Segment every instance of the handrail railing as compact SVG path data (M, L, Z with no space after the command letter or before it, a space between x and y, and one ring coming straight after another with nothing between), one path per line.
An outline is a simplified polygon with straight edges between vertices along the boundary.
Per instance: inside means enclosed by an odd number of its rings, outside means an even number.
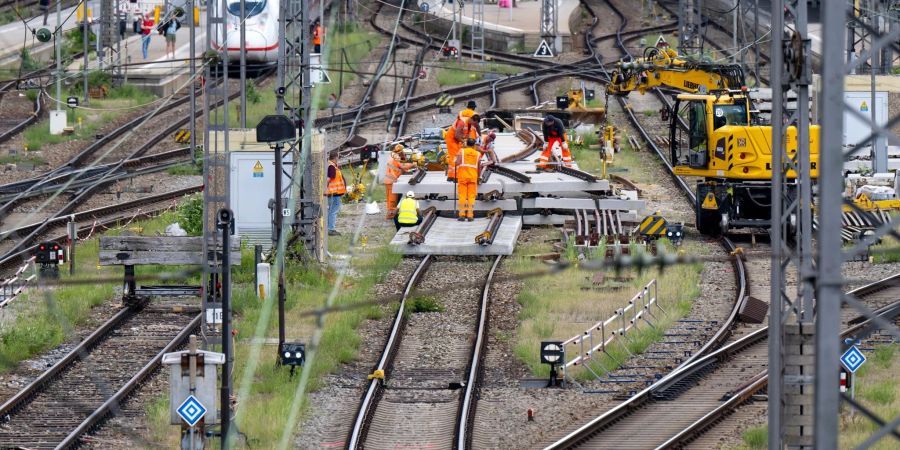
M627 306L619 309L610 317L596 323L582 333L562 342L563 349L570 345L580 347L577 356L567 362L563 367L564 372L568 367L579 365L592 358L595 352L606 353L606 347L612 343L616 336L625 336L628 331L636 327L638 322L642 319L650 323L646 315L653 315L650 308L655 305L659 310L663 310L658 301L658 280L654 279L649 282L636 294L629 300ZM621 325L615 329L615 323L618 319Z

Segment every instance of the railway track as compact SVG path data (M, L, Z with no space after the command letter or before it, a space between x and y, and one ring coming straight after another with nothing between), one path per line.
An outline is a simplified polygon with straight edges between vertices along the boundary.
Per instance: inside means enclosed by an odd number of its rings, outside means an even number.
M178 309L157 306L144 309L128 307L122 309L43 374L0 406L0 448L59 449L78 447L82 436L101 423L126 398L159 367L163 354L174 350L185 342L191 332L200 325L200 316L195 312L186 314Z
M480 366L485 350L491 285L495 271L501 260L500 255L494 258L484 277L484 285L480 291L469 288L455 292L450 301L443 304L446 311L437 316L438 320L409 316L406 311L416 285L427 285L426 273L433 264L446 266L433 269L436 275L453 279L470 279L474 276L452 261L435 261L435 257L429 255L423 258L407 282L383 352L372 374L379 375L372 378L362 399L347 444L348 448L390 449L403 448L466 448L470 444L476 401L475 394L480 383ZM443 330L439 339L435 334L435 326Z
M677 448L690 442L740 404L765 387L768 358L767 327L763 327L738 339L664 378L629 401L586 425L549 448L620 448L624 449ZM900 273L850 292L875 311L880 317L895 318L900 311ZM849 308L845 308L843 314L844 329L842 337L864 330L872 321L862 316L855 316Z

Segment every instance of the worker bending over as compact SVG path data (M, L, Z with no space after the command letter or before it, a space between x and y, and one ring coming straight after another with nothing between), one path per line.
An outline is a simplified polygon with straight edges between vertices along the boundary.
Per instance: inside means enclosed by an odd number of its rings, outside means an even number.
M480 144L479 150L481 153L487 155L489 161L485 164L495 165L500 163L498 156L496 155L495 148L496 132L493 130L486 130L482 135L481 146Z
M459 152L456 161L457 191L459 215L457 220L462 221L466 220L470 221L474 221L474 212L475 200L477 193L477 186L479 174L479 162L481 158L481 154L476 148L476 144L475 140L470 138Z
M551 160L552 149L554 144L559 144L562 156L562 163L567 167L572 167L572 159L568 144L565 128L562 120L551 115L547 115L544 119L542 126L543 138L546 144L545 148L538 160L537 169L549 169L551 166L550 160Z
M415 167L415 163L405 162L404 149L403 144L398 144L394 146L387 164L384 180L386 195L387 208L386 215L387 220L393 219L397 213L397 204L399 195L393 195L393 185L401 175Z
M460 149L466 142L467 139L477 139L480 133L479 126L480 116L471 109L467 109L462 111L449 129L445 132L444 136L447 147L447 162L448 166L447 173L448 181L453 181L456 177L456 173L455 162ZM474 102L470 102L470 106L474 106Z
M421 220L418 202L413 191L408 191L403 199L399 202L398 213L394 220L397 231L402 227L410 227L419 225Z

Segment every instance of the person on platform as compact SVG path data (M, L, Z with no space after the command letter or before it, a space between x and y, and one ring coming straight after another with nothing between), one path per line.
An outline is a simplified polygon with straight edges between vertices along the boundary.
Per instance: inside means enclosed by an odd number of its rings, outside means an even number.
M154 23L153 17L151 13L147 12L144 17L141 23L142 47L142 54L145 61L148 57L148 52L150 43L151 35Z
M166 44L166 56L175 59L176 41L176 34L181 25L179 21L174 17L164 24L164 30L163 28Z
M468 139L477 139L480 133L479 123L481 117L471 109L466 109L461 111L454 123L444 134L445 143L447 146L447 177L448 181L453 181L456 177L455 162L460 149L465 144ZM472 115L468 115L471 111Z
M415 198L415 193L412 191L408 191L403 199L399 202L398 213L394 218L394 222L397 230L403 227L411 227L419 225L421 223L421 219L418 201Z
M479 174L479 162L481 158L481 153L476 148L476 143L475 139L469 138L464 147L460 149L456 162L457 187L458 209L458 221L467 221L474 221L474 210Z
M558 144L561 148L562 162L566 167L572 167L572 159L564 125L561 119L548 114L544 119L542 126L543 137L546 144L545 148L538 160L537 169L549 169L551 166L551 154L554 144Z
M327 221L327 231L329 236L339 236L340 234L336 229L336 221L341 205L342 197L347 193L346 184L341 171L338 165L338 152L330 152L327 171L328 184L326 192L328 212Z
M386 220L391 220L396 216L397 212L398 195L393 194L393 185L401 175L415 167L415 163L405 162L404 149L403 144L396 144L391 153L388 161L384 178L384 182L386 193Z

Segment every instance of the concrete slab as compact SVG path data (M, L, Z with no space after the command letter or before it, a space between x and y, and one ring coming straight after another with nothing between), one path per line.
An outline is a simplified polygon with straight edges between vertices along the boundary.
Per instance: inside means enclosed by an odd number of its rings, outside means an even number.
M409 233L416 228L403 228L393 237L390 244L392 248L401 253L409 255L423 255L427 254L442 255L511 255L522 226L522 217L506 215L502 222L492 245L484 246L475 243L475 237L484 231L489 219L479 218L472 222L460 222L455 219L447 218L437 218L431 229L426 235L424 244L416 246L408 245Z
M506 177L496 174L492 175L487 183L479 185L478 192L485 193L497 190L507 194L530 193L538 193L549 194L567 192L600 191L606 191L610 189L608 180L601 180L591 183L564 174L553 172L542 172L538 173L526 173L531 179L532 183L520 183ZM414 191L418 197L434 194L452 196L455 191L455 185L447 181L444 172L428 172L422 181L414 185L409 184L412 175L402 175L394 185L393 190L399 192Z
M599 205L599 209L618 210L626 211L630 210L641 211L645 206L645 202L641 200L601 199L598 200L586 198L561 198L539 197L531 199L523 199L523 207L527 208L531 207L543 209L543 208L562 209L584 209L593 210Z
M489 211L496 208L499 208L505 211L513 211L517 210L517 205L515 200L511 199L503 199L505 200L485 201L476 200L475 207L475 211ZM450 211L456 209L456 202L452 199L446 200L419 200L420 209L424 210L433 205L438 211Z

